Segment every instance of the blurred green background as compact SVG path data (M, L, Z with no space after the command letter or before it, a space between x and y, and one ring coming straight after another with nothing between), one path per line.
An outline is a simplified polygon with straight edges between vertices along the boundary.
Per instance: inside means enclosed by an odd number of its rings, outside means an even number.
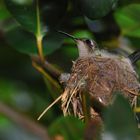
M77 37L93 38L98 44L100 48L108 49L112 52L127 56L136 50L139 50L140 44L140 0L97 0L40 0L0 0L0 140L43 140L51 138L58 140L80 140L85 139L84 134L86 127L84 123L73 116L64 118L59 103L52 107L39 122L37 119L40 114L49 104L53 102L56 97L61 94L60 89L58 89L46 78L32 66L32 57L38 55L38 49L36 41L38 37L42 36L43 53L46 60L58 69L64 72L70 72L72 63L78 56L78 52L73 41L56 32L56 30L61 30L69 33ZM105 119L106 132L103 136L102 140L134 140L138 139L138 131L136 123L139 123L139 113L134 121L133 114L127 101L122 97L118 97L118 99L106 114L109 119ZM119 116L113 116L114 113L122 113L122 123L118 122L117 129L115 120L120 120ZM138 74L140 74L140 63L138 62L135 67ZM116 106L118 112L113 112ZM123 106L117 106L118 104Z

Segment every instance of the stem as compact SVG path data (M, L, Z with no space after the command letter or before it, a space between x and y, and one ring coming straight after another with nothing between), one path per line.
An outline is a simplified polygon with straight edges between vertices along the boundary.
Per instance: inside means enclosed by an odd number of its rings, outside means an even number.
M82 97L82 102L83 110L85 121L87 124L89 122L90 118L90 106L89 97L88 99L89 94L85 91L83 91L81 95Z
M40 25L41 27L40 23L41 25L40 21L40 17L39 4L38 0L36 2L36 9L37 23L37 36L41 36L41 28Z
M36 37L37 45L39 56L42 62L44 62L44 58L42 46L42 40L43 36L41 32L41 28L40 17L39 4L38 0L36 2L36 9L37 23L37 30Z
M38 36L36 37L37 41L37 45L39 56L41 60L41 62L42 62L46 61L44 59L43 51L42 42L42 36Z

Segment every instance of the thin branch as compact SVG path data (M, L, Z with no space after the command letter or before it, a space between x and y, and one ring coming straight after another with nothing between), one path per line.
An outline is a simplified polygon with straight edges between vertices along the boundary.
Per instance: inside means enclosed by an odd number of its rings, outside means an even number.
M45 72L43 68L38 65L37 63L33 62L32 63L33 67L38 71L46 78L57 88L61 90L61 88L57 81L54 80L49 74Z
M30 132L37 136L41 138L41 140L50 140L46 130L47 129L43 127L39 124L30 119L26 116L17 112L2 102L0 102L0 114L4 115L5 116L15 123L19 125Z
M62 73L62 71L61 71L49 63L50 62L45 61L45 62L43 66L49 73L50 71L50 75L51 73L53 77L58 78L59 78Z
M58 80L62 72L56 68L51 64L47 61L44 61L43 64L39 57L35 56L32 56L31 58L33 62L38 63L36 64L41 65L39 66L43 68L41 69L43 69L48 73L54 78Z

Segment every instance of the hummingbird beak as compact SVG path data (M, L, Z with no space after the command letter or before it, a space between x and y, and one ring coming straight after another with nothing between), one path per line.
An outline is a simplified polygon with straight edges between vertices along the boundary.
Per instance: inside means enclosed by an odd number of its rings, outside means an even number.
M89 55L91 51L90 52L89 47L86 46L83 40L77 38L69 34L62 31L56 31L58 32L66 36L67 36L75 41L78 48L79 56L80 57L82 57L89 56Z
M57 32L62 34L72 39L77 42L78 39L75 37L65 32L61 31L57 31Z

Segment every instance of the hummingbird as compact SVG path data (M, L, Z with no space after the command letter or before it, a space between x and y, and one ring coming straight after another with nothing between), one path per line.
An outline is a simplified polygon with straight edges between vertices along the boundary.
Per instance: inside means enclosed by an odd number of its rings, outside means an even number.
M58 32L67 36L76 42L77 48L78 46L79 57L89 57L95 55L107 56L111 56L112 57L117 55L114 55L105 50L99 50L97 43L93 40L92 39L84 38L77 38L67 33L62 31L58 31ZM135 64L139 59L140 61L140 50L138 50L134 52L126 57L127 60L127 57L130 61L132 65L136 65Z

